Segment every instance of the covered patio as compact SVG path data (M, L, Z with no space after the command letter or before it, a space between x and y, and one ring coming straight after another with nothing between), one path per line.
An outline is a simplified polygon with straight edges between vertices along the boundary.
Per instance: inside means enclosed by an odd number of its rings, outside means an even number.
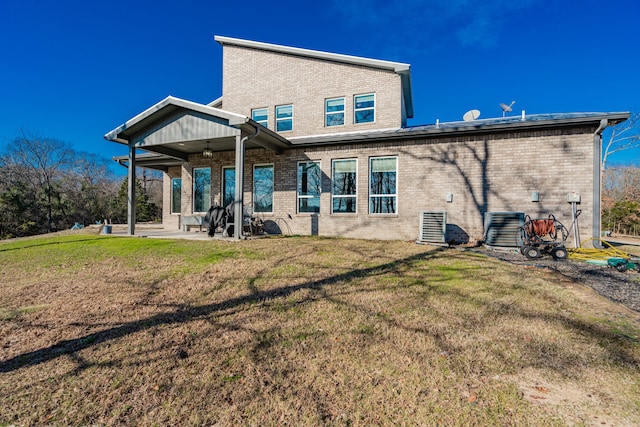
M243 218L244 160L245 149L261 147L280 154L292 145L289 141L246 116L169 96L105 135L105 139L128 146L128 155L118 160L128 168L128 198L127 235L135 236L136 166L166 171L170 167L188 164L191 157L204 158L213 158L217 152L235 151L235 168L236 172L234 206L235 218ZM242 221L234 221L234 236L238 239L242 237Z

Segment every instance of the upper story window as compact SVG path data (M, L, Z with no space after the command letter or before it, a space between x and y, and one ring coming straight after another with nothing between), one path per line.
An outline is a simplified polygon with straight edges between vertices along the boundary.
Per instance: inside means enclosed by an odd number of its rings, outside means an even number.
M339 126L344 125L345 121L345 98L344 97L340 98L326 99L325 102L325 126L329 127L332 126Z
M354 96L354 123L358 124L361 123L367 123L375 121L375 94L364 94Z
M397 201L397 157L370 158L370 175L369 179L370 183L369 192L369 214L392 214L396 213Z
M322 175L319 161L298 162L298 182L297 187L298 209L298 213L318 213L320 210L320 202Z
M252 109L251 114L252 120L253 120L258 123L265 127L268 127L268 109L266 108L261 108L257 109Z
M278 132L291 131L293 128L293 104L286 105L276 106L276 131Z

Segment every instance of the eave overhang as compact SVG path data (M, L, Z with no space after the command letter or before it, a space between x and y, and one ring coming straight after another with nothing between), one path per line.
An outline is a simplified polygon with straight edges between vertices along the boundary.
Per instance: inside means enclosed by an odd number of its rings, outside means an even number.
M422 138L436 138L441 137L499 133L531 130L576 127L592 127L596 129L604 118L608 121L608 126L612 126L629 118L630 112L612 112L608 113L575 113L541 114L526 116L524 120L519 117L512 117L456 122L449 122L377 131L354 132L350 133L289 138L294 147L325 145L338 145L350 143L363 143L381 141L404 140Z
M208 146L214 151L233 151L235 147L235 137L253 134L259 127L260 133L247 144L247 148L262 147L280 153L291 145L289 141L245 116L205 105L169 96L106 134L105 139L166 156L183 161L188 161L189 155L202 153L203 149Z

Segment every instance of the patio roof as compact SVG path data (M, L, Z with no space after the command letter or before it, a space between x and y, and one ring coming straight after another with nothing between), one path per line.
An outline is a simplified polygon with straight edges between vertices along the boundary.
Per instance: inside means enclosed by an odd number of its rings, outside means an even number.
M245 116L205 105L169 96L103 136L108 140L127 145L131 144L136 148L157 154L154 156L148 156L147 163L151 164L152 159L165 164L177 161L187 161L189 155L201 153L207 145L214 151L231 151L235 149L235 136L253 134L259 128L258 135L247 142L247 148L263 147L279 153L291 146L289 141Z

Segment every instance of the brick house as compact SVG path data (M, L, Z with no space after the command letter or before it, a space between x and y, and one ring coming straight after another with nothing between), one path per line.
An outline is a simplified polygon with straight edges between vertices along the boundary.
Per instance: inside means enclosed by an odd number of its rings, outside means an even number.
M211 205L225 205L235 201L236 218L247 208L266 222L268 232L362 238L415 240L419 236L425 212L446 213L446 241L482 240L488 215L495 212L523 212L535 217L553 214L568 227L571 223L571 206L567 201L568 193L580 196L580 234L583 239L600 234L600 185L601 131L626 119L629 113L579 113L536 115L407 126L407 119L414 117L409 64L356 57L222 37L214 37L223 46L223 96L206 105L168 97L105 135L108 140L128 145L129 155L119 160L129 166L130 200L134 200L135 165L164 171L163 225L167 229L179 229L187 217L204 214ZM129 233L135 234L135 213L130 206ZM241 224L236 224L236 236L241 236Z

